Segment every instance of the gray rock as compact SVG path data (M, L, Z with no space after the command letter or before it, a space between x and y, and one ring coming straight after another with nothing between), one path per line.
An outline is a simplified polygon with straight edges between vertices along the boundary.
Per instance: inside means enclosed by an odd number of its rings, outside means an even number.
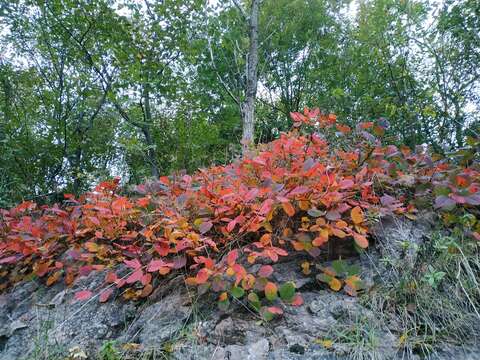
M355 343L334 342L333 349L326 349L319 343L319 339L332 339L336 329L354 328L359 317L373 327L376 341L375 359L397 359L398 334L392 326L383 324L377 316L362 305L358 299L323 289L312 277L302 274L299 264L304 256L284 257L274 267L273 280L280 283L294 281L302 294L305 304L299 307L283 306L284 315L266 324L259 324L257 316L246 310L244 306L235 302L231 311L222 314L216 308L212 309L212 297L205 296L193 307L184 303L188 297L180 277L165 280L165 284L157 288L148 300L142 303L127 302L114 298L104 305L95 300L84 302L73 301L74 293L81 289L97 290L104 280L104 274L94 272L77 280L72 289L64 289L61 284L46 288L35 282L19 284L9 292L0 296L0 360L23 359L36 351L48 348L50 354L59 353L58 360L66 357L72 348L79 353L85 352L93 359L104 342L113 340L120 344L130 343L138 344L138 351L162 350L168 345L170 358L178 360L323 360L346 359L350 356ZM373 228L377 237L378 253L372 248L361 260L362 278L372 279L383 270L379 257L388 256L409 266L415 261L416 255L415 249L421 245L432 225L427 215L417 222L394 218L387 218ZM476 347L467 349L447 348L430 356L428 360L445 360L450 359L471 360L480 358ZM404 240L409 240L412 248L405 248ZM249 270L258 270L260 265L252 265Z
M404 266L413 267L415 263L419 247L423 244L424 240L431 230L435 222L435 214L430 212L426 212L418 215L418 220L414 221L404 218L389 216L384 218L373 226L371 230L376 239L377 247L383 256L400 262Z

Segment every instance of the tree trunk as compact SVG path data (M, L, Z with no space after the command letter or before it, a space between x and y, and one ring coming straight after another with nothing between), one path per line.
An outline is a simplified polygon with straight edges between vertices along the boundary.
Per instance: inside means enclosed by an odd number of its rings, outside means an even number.
M258 56L258 34L259 0L252 0L249 24L249 50L246 67L246 73L247 77L246 82L245 100L242 102L240 107L243 124L242 146L244 156L248 149L249 145L253 143L254 139L255 109L255 102L257 90L257 78Z

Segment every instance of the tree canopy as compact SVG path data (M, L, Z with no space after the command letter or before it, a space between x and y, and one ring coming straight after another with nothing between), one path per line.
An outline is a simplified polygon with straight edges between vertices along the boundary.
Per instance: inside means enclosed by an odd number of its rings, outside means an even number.
M480 5L475 0L392 0L332 1L235 0L228 1L160 0L80 0L58 1L17 0L1 3L0 12L0 207L7 207L22 200L46 203L63 198L63 193L81 194L101 180L119 176L125 184L135 184L177 171L190 173L199 167L227 163L245 151L245 124L254 121L250 139L258 143L274 140L292 124L289 113L300 111L306 106L318 106L326 113L334 113L352 128L361 122L376 120L388 125L384 140L391 144L424 145L442 154L464 147L469 136L478 137L480 129L479 109L480 45Z

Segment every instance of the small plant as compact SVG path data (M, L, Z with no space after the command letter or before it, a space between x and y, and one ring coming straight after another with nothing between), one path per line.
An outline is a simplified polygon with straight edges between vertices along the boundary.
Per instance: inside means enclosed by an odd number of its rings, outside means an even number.
M444 277L445 277L446 273L442 271L437 271L430 265L429 264L427 273L424 275L423 280L431 286L431 287L436 288L438 287Z
M115 341L106 341L102 346L99 352L99 360L119 360L121 359L119 351L117 350L117 346Z

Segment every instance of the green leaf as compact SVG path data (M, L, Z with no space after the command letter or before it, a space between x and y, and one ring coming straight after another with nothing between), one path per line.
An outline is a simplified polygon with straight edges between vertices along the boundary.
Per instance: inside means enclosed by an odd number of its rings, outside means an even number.
M237 299L243 297L245 292L243 288L235 286L230 290L231 295Z
M274 318L274 314L269 311L267 307L266 308L265 306L260 309L260 313L263 319L268 322L269 321L270 321Z
M332 262L332 266L335 271L338 274L336 275L344 274L342 273L346 272L346 266L345 261L341 260L336 260Z
M295 288L295 283L290 281L285 283L280 286L279 291L280 297L283 301L290 302L292 301L295 295L295 291L296 287Z
M248 294L247 298L251 306L257 311L259 311L261 304L260 300L257 294L253 292L252 292Z
M312 216L313 217L319 217L325 214L321 211L317 209L313 208L307 211L308 215Z
M330 282L332 279L332 277L323 273L321 274L319 274L316 276L317 280L318 280L325 283L330 283Z
M347 266L346 272L348 276L357 275L361 272L360 266L353 264L354 265Z

